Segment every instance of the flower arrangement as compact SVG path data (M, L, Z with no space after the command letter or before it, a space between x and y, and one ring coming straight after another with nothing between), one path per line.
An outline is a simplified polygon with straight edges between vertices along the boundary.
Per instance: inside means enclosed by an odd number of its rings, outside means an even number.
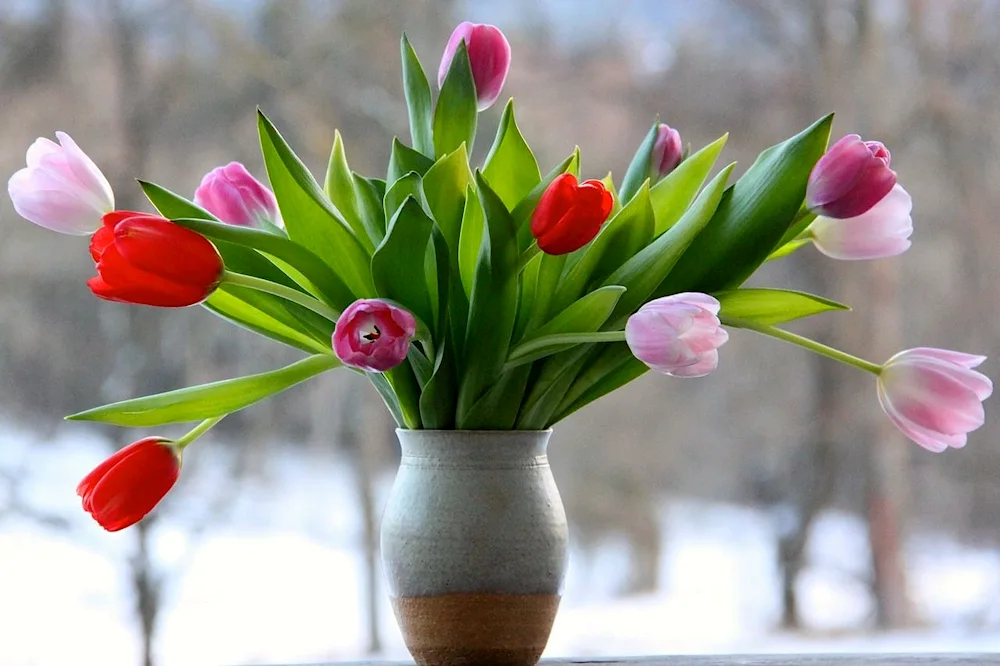
M984 419L982 401L992 393L991 380L974 370L985 357L927 348L905 350L880 365L778 328L787 322L847 306L800 291L741 287L760 266L809 245L834 259L857 260L898 255L911 245L911 199L895 177L885 145L849 134L828 148L832 115L764 151L740 178L729 185L734 163L711 174L726 142L726 135L695 152L685 151L679 130L655 121L622 177L581 180L579 150L543 174L515 120L513 99L505 107L491 148L482 166L468 161L480 112L497 102L510 65L511 49L500 29L462 22L448 42L439 66L436 100L421 64L404 35L401 44L403 82L410 123L410 146L394 139L385 180L352 172L338 133L322 185L317 181L262 112L259 133L268 185L234 162L207 173L191 200L150 182L139 182L157 214L117 210L108 180L68 134L57 132L58 143L39 138L27 151L27 166L10 177L9 194L19 215L55 232L88 236L96 273L86 284L101 299L157 307L202 306L233 323L309 354L286 368L101 406L67 417L133 427L200 422L179 439L147 438L123 448L87 475L77 488L85 508L109 532L131 526L154 508L178 478L184 448L227 415L340 365L369 377L401 429L543 430L651 369L677 377L700 377L713 371L732 329L745 329L783 340L874 374L881 408L906 436L932 452L962 446Z

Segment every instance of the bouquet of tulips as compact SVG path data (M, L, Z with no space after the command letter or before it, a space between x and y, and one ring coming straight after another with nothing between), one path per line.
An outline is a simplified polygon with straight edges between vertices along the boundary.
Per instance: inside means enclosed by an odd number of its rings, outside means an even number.
M543 173L516 123L513 99L505 107L491 148L482 166L469 163L479 113L497 101L511 61L510 46L496 26L463 23L454 31L440 62L437 99L406 36L401 43L403 84L410 122L410 146L394 139L385 179L352 172L337 133L323 183L316 180L265 115L259 114L259 137L269 185L257 180L239 163L207 173L191 200L150 182L139 182L157 214L114 209L113 192L99 169L66 133L57 133L59 144L40 138L27 151L27 166L9 179L10 197L22 217L57 232L88 235L97 275L86 284L101 299L158 307L203 306L220 317L308 354L286 368L88 409L68 418L142 427L201 422L179 439L146 438L121 450L88 475L78 487L85 508L109 531L132 525L150 511L177 480L183 449L226 415L342 365L369 377L401 429L544 429L652 369L676 377L700 377L715 369L730 329L746 329L777 338L873 373L881 406L903 433L932 452L962 446L984 418L981 402L992 392L991 380L973 370L985 357L931 348L909 349L878 365L778 328L782 323L847 306L799 291L740 287L761 265L809 245L835 259L871 259L899 254L909 247L911 199L890 168L890 152L880 143L848 135L828 147L832 115L764 151L733 185L731 163L711 175L727 136L688 154L677 130L656 121L642 141L623 177L583 180L579 150Z

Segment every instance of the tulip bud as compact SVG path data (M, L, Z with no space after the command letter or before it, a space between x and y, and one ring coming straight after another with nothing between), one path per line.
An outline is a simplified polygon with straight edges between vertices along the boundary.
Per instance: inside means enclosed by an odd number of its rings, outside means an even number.
M204 176L194 195L194 202L217 217L221 221L235 225L267 229L271 225L281 228L283 224L276 200L271 190L252 176L242 163L231 162L223 167L217 167Z
M910 195L898 183L885 197L866 212L853 218L837 219L819 217L809 226L809 237L820 252L835 259L850 260L874 259L898 255L907 250L911 244L909 238L913 230L911 214L912 202Z
M162 307L183 307L197 304L207 299L220 283L224 270L222 259L214 245L203 236L159 216L129 211L119 211L103 216L104 226L93 235L90 245L91 254L96 264L97 276L88 280L88 286L95 295L106 300Z
M536 238L539 248L547 254L558 255L570 253L586 245L596 236L613 208L613 198L600 180L588 180L579 185L574 175L567 173L557 177L545 191L532 215L530 224L532 235Z
M933 348L915 348L898 353L885 363L878 377L878 396L881 406L897 428L919 445L933 452L941 452L950 447L960 448L966 445L968 433L977 429L985 422L982 401L991 395L993 387L990 378L971 369L980 365L986 357Z
M889 168L891 155L884 145L875 141L864 142L856 133L844 137L834 144L820 159L811 172L807 188L806 199L807 208L818 215L839 219L856 217L868 211L891 191L896 183L896 173Z
M346 365L366 370L383 372L397 366L404 361L408 353L410 342L416 333L416 321L411 313L388 302L376 299L361 299L351 304L338 318L332 339L335 354Z
M718 300L706 294L689 292L676 294L648 302L627 320L625 331L626 341L634 356L654 370L677 377L698 377L706 375L717 368L719 358L717 349L728 340L728 333L722 328L718 315L721 306Z
M511 54L510 45L501 31L496 26L485 24L475 24L467 21L459 24L453 32L447 44L439 67L438 78L438 86L442 87L460 43L464 41L466 45L477 96L477 109L482 111L490 107L498 98L503 86L510 66Z
M679 165L683 158L683 146L679 132L664 123L659 123L650 158L649 176L654 182L670 173Z
M110 184L97 166L65 132L56 132L59 145L46 138L38 138L29 148L26 155L27 166L11 176L8 183L9 196L17 213L35 224L60 233L75 235L89 235L99 228L102 215L114 210L114 197Z
M82 499L83 508L106 530L110 532L121 530L138 522L156 506L177 481L181 466L181 453L171 440L158 437L149 437L132 443L118 451L99 465L82 480L77 488L77 493Z

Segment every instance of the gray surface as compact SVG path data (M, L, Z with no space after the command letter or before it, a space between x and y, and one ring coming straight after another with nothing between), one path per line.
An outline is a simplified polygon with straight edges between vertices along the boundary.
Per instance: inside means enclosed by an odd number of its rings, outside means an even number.
M432 596L454 593L560 594L566 572L568 532L565 513L548 463L546 448L551 431L457 431L397 430L403 456L381 523L381 552L388 591L392 597Z
M744 656L668 656L654 657L575 659L543 659L539 666L567 666L585 664L598 664L604 666L816 666L951 666L1000 665L1000 654L921 654L867 655L853 654L849 655L766 655ZM353 662L314 666L404 666L405 662Z

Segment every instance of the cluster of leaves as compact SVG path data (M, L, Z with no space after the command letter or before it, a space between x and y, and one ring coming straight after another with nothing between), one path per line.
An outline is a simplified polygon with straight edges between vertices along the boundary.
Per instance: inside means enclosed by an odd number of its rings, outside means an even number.
M516 123L512 99L505 109L492 146L481 168L473 170L468 160L477 124L475 88L464 44L458 51L435 104L421 64L404 36L402 43L403 79L410 120L412 148L394 140L386 179L365 177L350 170L340 135L336 136L324 183L320 185L263 113L259 115L259 134L267 173L286 225L287 235L225 225L188 200L152 183L141 183L149 199L163 215L212 239L229 269L299 290L340 311L359 298L384 298L402 305L416 315L426 336L412 346L407 362L385 373L368 373L400 427L438 429L544 429L647 371L623 342L591 342L595 333L621 331L629 316L650 299L683 291L714 293L729 317L773 324L845 306L800 292L740 288L744 281L786 241L799 218L809 172L826 148L832 119L829 115L793 137L764 151L742 177L729 186L733 163L709 177L726 142L726 135L690 155L678 168L654 185L647 177L656 125L651 128L617 190L609 174L604 181L616 200L611 216L594 242L566 256L537 254L523 266L520 260L533 241L529 220L544 190L560 173L580 174L578 149L544 176ZM117 403L71 416L135 427L208 418L235 411L339 364L331 349L332 321L277 296L224 282L204 306L231 321L312 355L277 371Z

